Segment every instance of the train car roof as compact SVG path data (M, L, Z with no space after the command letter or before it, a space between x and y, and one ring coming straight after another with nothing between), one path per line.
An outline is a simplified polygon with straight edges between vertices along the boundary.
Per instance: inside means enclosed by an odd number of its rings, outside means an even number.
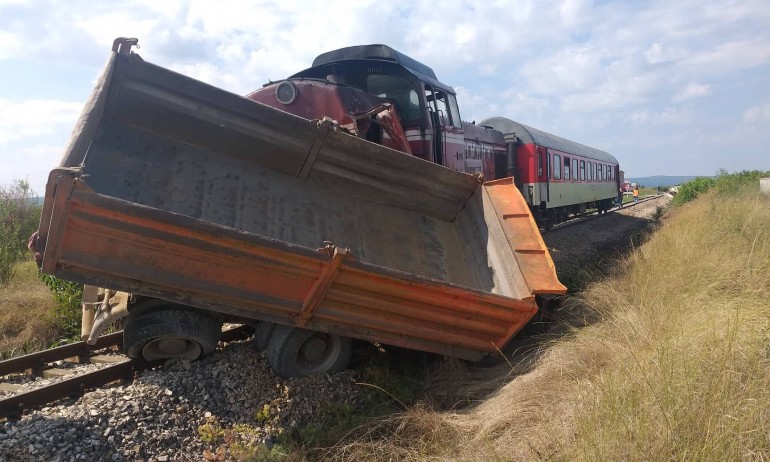
M436 87L455 94L453 88L438 81L435 72L428 66L386 45L380 44L373 44L369 45L362 45L352 46L326 52L318 56L313 60L312 67L315 67L342 61L353 60L381 60L393 62L400 65L418 78L424 82L432 84Z
M616 158L607 152L578 143L528 126L503 117L493 117L483 120L480 124L484 126L489 126L503 133L506 143L517 140L526 143L533 143L537 145L561 151L567 153L578 155L605 162L618 164L618 162Z

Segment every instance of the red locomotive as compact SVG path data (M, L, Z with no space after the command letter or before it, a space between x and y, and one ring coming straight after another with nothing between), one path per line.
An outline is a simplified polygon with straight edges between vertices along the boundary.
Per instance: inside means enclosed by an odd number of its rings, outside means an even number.
M385 45L366 45L343 48L322 54L315 59L311 67L279 82L272 82L246 97L308 119L330 118L340 127L357 136L459 171L480 175L486 180L512 177L530 206L536 219L546 227L565 219L571 214L595 208L602 212L608 209L617 196L622 175L617 160L608 153L540 131L501 117L487 119L478 125L461 121L455 90L440 82L431 68Z

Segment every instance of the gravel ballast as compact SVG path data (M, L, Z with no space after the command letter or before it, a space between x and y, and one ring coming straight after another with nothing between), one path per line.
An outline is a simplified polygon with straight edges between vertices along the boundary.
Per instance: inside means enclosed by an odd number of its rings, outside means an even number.
M193 363L174 363L165 368L142 373L131 385L109 387L89 392L75 402L65 402L39 410L17 421L10 421L0 424L0 460L17 461L67 461L71 460L144 461L189 461L206 460L206 455L214 454L221 444L221 432L233 427L249 429L238 434L242 444L273 444L281 432L310 423L327 403L355 403L357 392L353 371L305 378L280 378L273 374L263 355L244 342L230 343L223 351Z

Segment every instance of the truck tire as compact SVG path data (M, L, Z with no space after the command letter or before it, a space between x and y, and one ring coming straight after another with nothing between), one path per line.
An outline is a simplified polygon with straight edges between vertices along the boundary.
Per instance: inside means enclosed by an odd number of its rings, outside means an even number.
M276 324L269 322L263 321L259 321L255 327L253 346L256 350L261 352L266 350L269 344L270 338Z
M174 308L162 308L130 316L124 330L124 348L127 356L131 358L143 358L148 361L167 359L181 359L194 360L203 355L209 354L214 351L221 334L221 322L211 316L196 311Z
M344 370L349 365L352 354L352 346L351 339L341 336L282 325L275 325L267 349L267 358L275 374L284 377L301 377Z

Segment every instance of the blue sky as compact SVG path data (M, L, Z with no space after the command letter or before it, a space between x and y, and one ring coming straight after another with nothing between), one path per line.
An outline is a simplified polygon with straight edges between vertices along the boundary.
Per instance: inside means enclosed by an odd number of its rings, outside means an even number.
M121 2L0 0L0 185L17 178L28 179L37 193L42 194L48 171L57 165L71 130L117 36L139 37L142 58L242 95L270 80L280 79L309 66L313 58L324 51L356 44L385 43L433 67L441 81L457 89L462 119L479 121L489 116L502 116L615 154L629 177L660 175L712 175L718 170L770 169L770 5L767 0L535 1L489 1L397 2L369 1L290 2L127 0Z

